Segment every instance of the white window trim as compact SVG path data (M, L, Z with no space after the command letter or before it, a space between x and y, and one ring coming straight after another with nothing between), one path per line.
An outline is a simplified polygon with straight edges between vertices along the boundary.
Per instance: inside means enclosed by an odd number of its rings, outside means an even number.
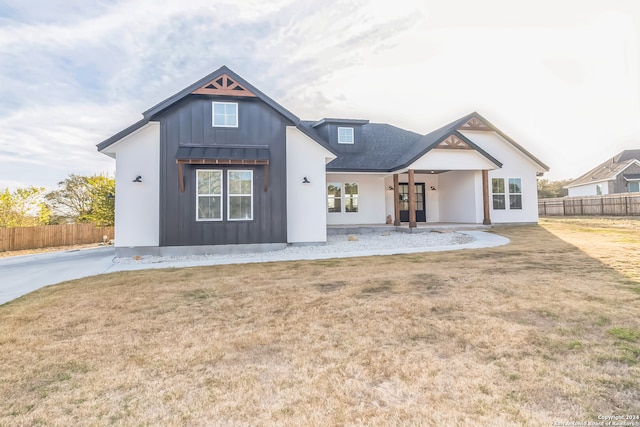
M338 143L341 144L354 144L355 140L354 132L354 128L352 127L339 127L337 128L338 136ZM341 141L340 138L340 134L341 130L350 130L351 136L351 141Z
M253 191L254 177L253 170L248 170L227 170L227 181L226 185L227 195L226 199L227 203L227 221L253 221L254 205L254 196ZM229 188L230 182L229 175L234 172L238 172L242 173L249 172L251 175L251 194L235 194L231 195ZM230 198L234 196L239 197L251 196L251 205L250 218L230 218Z
M359 208L359 189L360 191L359 184L356 182L343 183L344 187L344 191L342 192L344 211L345 214L358 214L360 209ZM356 205L356 211L347 211L347 201L354 195L347 194L347 184L357 187L357 191L355 195Z
M511 196L516 195L520 196L521 205L525 205L524 204L524 196L522 190L522 177L492 177L491 200L491 210L499 211L506 211L510 210L519 211L525 210L523 206L519 208L511 208ZM504 193L497 193L493 192L493 179L500 179L503 181ZM504 209L499 209L495 208L493 204L493 195L504 196ZM510 180L513 180L516 179L520 181L520 193L511 193L510 188Z
M507 190L508 178L498 177L492 177L491 183L492 185L491 197L492 195L491 201L492 201L491 205L491 209L497 211L503 211L508 210L508 195ZM503 192L501 193L493 191L493 180L495 179L502 180ZM502 196L503 198L504 208L496 208L493 202L494 201L493 196Z
M223 221L223 212L224 208L223 203L223 195L222 191L223 187L223 171L218 169L196 169L196 210L195 214L196 218L196 221L200 222ZM219 172L221 181L221 190L220 194L200 194L198 190L198 176L200 172ZM220 214L219 218L199 218L198 214L199 212L199 196L216 196L220 198Z
M360 212L359 198L360 194L360 186L358 182L340 182L332 181L326 183L327 191L326 196L327 204L327 208L326 210L328 214L359 214ZM340 198L333 196L334 200L336 199L340 200L340 211L334 212L329 211L329 198L328 187L333 184L340 184ZM358 192L355 194L356 204L356 211L347 211L347 201L349 196L346 192L346 184L354 185L358 188Z
M509 202L508 206L509 210L519 210L517 211L523 210L523 203L522 182L522 178L508 178L507 182L508 186L504 189L508 191L509 201ZM520 196L520 203L521 207L519 208L511 208L511 198L512 194L514 196ZM511 180L518 180L519 182L520 192L514 193L511 192Z
M327 196L326 195L327 205L326 212L329 214L340 214L344 213L342 203L343 205L343 183L334 181L330 181L332 182L326 182L326 186ZM329 187L329 185L333 185L331 184L339 184L340 186L340 196L341 197L337 198L340 202L340 210L338 211L332 211L334 212L329 211L329 198L330 196L328 191ZM336 200L336 196L333 196L334 201Z
M238 128L239 126L239 117L238 110L239 112L238 103L230 102L221 102L213 101L212 104L212 127L231 128ZM229 125L215 124L215 106L216 104L225 105L231 105L235 106L236 125Z

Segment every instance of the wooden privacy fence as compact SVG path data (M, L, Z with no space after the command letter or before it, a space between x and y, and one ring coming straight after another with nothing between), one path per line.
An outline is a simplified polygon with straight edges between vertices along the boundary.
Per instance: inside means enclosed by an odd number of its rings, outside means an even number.
M585 215L596 216L635 216L640 215L640 194L623 193L610 195L579 197L569 197L550 199L540 199L538 202L538 211L540 216L581 216Z
M114 226L96 226L92 224L66 224L64 225L57 225L30 227L4 228L0 228L0 252L7 251L32 249L104 242L102 241L105 235L109 241L114 238Z

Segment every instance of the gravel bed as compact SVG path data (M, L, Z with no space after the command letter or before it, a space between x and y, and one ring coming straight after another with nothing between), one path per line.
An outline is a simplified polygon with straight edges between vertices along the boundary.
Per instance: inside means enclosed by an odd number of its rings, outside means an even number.
M327 244L307 245L293 245L281 250L255 253L176 256L171 257L149 256L114 258L114 264L149 264L191 261L205 261L210 260L216 263L234 262L240 260L258 259L262 261L271 261L301 259L314 259L335 257L356 256L359 252L365 255L386 254L406 252L419 252L419 248L426 248L473 243L477 239L470 235L457 232L442 232L404 233L392 231L391 232L344 235L334 235L328 236Z

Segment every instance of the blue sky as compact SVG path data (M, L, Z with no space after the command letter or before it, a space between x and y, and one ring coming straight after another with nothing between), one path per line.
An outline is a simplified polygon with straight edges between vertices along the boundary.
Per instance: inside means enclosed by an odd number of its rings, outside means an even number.
M121 0L0 0L0 188L32 185L52 187L70 173L87 174L114 172L115 161L97 152L94 145L141 118L142 112L224 64L301 118L344 117L390 123L416 132L425 133L472 111L478 111L551 167L550 179L574 178L623 149L640 148L640 3L636 0L549 0L527 1L497 0L403 0L391 1L337 0L316 1L266 0Z

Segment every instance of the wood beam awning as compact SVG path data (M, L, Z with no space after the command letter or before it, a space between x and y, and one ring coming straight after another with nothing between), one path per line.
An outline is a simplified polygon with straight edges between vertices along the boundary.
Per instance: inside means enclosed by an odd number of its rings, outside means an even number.
M185 189L183 165L230 165L253 166L264 166L264 191L268 191L268 180L269 150L267 146L193 146L184 146L179 148L176 157L176 163L178 167L178 175L180 191L184 193Z

